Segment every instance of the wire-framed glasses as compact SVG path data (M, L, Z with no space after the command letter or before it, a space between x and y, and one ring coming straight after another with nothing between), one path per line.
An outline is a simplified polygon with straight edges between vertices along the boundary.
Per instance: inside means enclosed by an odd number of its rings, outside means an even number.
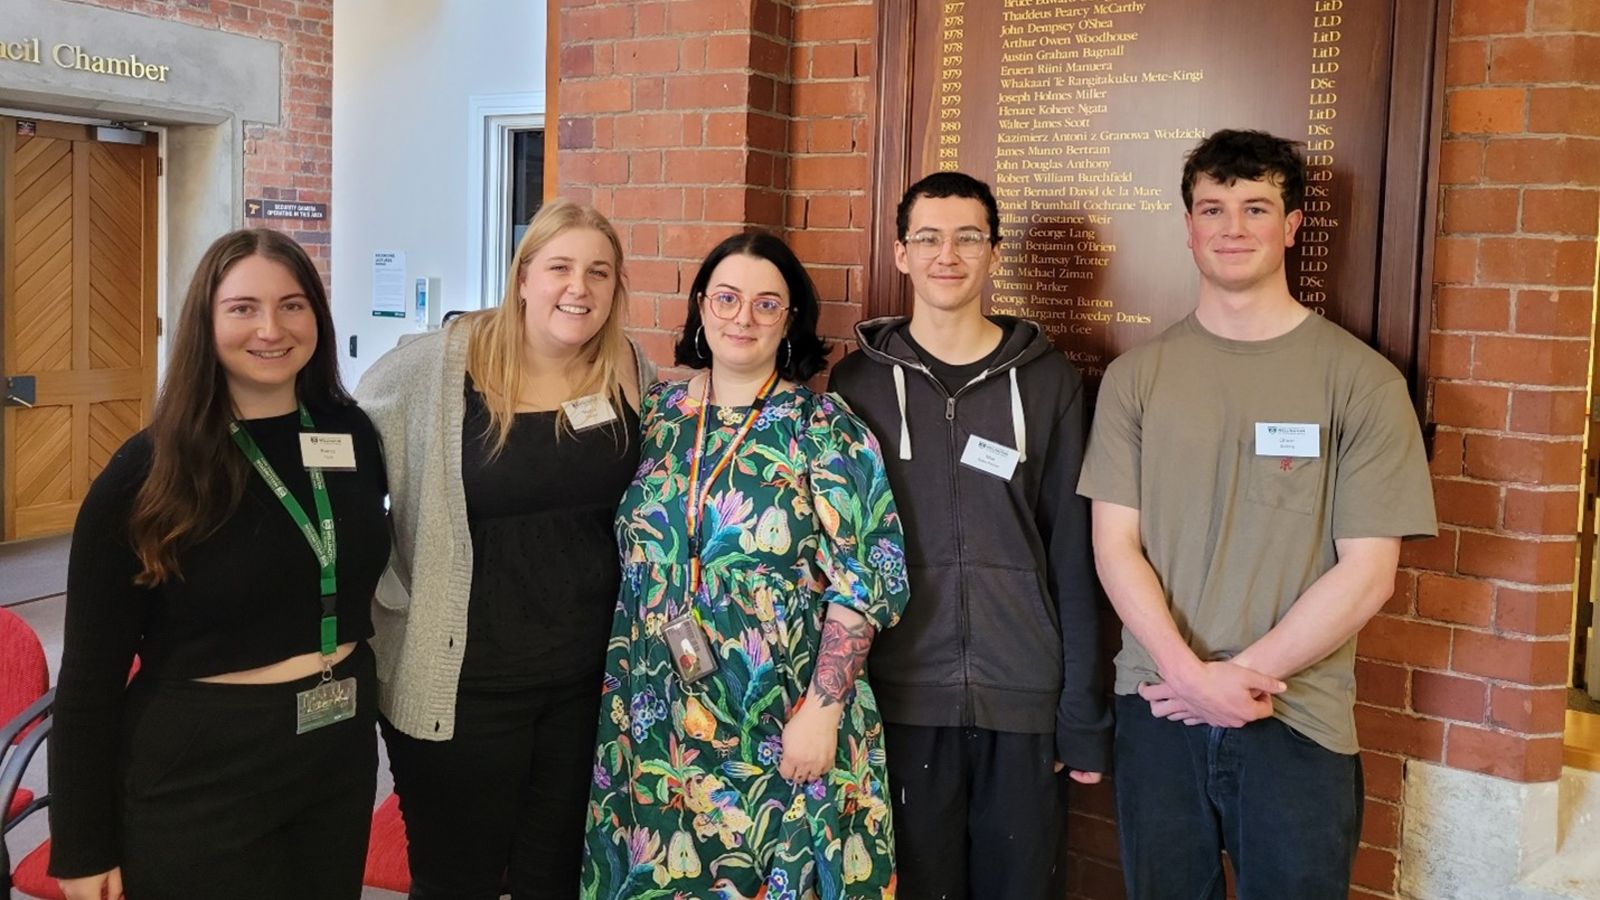
M763 295L747 300L736 292L727 290L718 290L705 295L709 310L719 319L730 320L736 318L742 305L748 302L750 306L752 319L759 325L772 325L780 321L789 307L777 298Z
M914 256L925 259L934 257L941 253L947 240L952 242L958 255L968 260L980 258L990 242L990 235L973 228L959 229L951 235L932 230L923 230L907 236L902 242Z

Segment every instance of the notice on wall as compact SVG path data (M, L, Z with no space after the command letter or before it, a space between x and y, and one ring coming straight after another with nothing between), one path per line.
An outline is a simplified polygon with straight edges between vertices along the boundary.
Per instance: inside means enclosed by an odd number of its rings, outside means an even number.
M406 261L404 252L374 252L372 316L404 319L408 312L408 292L410 287L406 275Z
M327 219L327 204L261 199L246 199L246 218L279 219L287 219L309 221L322 221Z

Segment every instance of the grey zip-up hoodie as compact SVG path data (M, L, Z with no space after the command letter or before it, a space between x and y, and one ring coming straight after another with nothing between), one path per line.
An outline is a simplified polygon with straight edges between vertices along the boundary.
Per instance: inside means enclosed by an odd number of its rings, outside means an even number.
M877 636L868 664L885 721L922 726L958 726L1055 735L1057 758L1071 769L1104 773L1109 763L1111 718L1105 701L1087 503L1075 493L1085 442L1085 401L1081 376L1032 321L995 316L1011 332L992 366L951 395L922 363L903 333L909 320L899 317L872 319L856 326L860 348L836 365L829 384L878 435L906 536L911 600L898 626ZM959 462L973 435L1022 451L1009 482Z

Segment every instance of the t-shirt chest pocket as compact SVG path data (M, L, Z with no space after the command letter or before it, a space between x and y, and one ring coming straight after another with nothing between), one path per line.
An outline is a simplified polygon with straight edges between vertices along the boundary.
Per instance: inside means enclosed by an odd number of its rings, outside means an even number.
M1318 457L1265 456L1257 454L1253 439L1244 442L1242 452L1246 478L1246 498L1251 502L1308 515L1316 512L1322 493L1326 460L1326 445L1321 444Z

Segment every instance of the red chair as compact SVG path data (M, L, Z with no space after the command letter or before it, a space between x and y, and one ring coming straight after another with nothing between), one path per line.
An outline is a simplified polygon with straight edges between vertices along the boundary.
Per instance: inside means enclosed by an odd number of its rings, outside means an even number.
M374 811L363 880L363 885L405 894L409 893L411 880L409 871L408 844L404 823L400 813L397 795L392 794Z
M55 693L49 689L48 665L41 643L27 623L10 611L0 607L0 747L6 751L0 758L0 822L6 832L24 817L47 807L49 796L37 797L19 785L22 774L51 729L50 709ZM410 891L407 839L396 796L391 794L374 812L363 884L404 894ZM50 841L44 841L12 869L4 841L0 839L0 898L12 889L22 896L50 900L65 900L55 879L47 875ZM140 664L135 658L129 678L137 672Z
M18 616L6 609L0 607L0 723L8 724L47 692L49 687L49 675L42 646L30 627ZM12 821L20 818L34 798L31 791L18 787L4 813L3 821ZM19 732L6 746L13 746L21 741L32 728L30 724Z
M19 863L12 877L14 890L21 896L36 898L40 900L66 900L56 880L47 874L49 862L49 841L46 840Z
M9 869L9 859L5 847L0 845L0 891L5 890L7 877L12 889L22 896L46 900L66 900L56 879L49 875L50 841L46 839L19 862L14 869ZM30 723L21 729L24 736L33 728L32 746L19 749L0 771L0 797L4 796L8 782L6 778L15 762L18 779L35 751L48 734L52 720L49 711L55 692L51 690L36 703L39 708L25 711L13 720L19 725ZM10 652L5 635L12 633L15 628L0 615L0 647ZM17 618L17 626L26 630L27 638L35 647L39 646L37 638L24 622ZM140 661L136 656L131 665L128 677L130 682L140 667ZM33 812L48 805L48 796L37 799ZM38 653L41 669L45 668L42 646ZM20 819L21 814L14 819L8 817L5 824L8 830L13 821ZM32 719L42 715L42 719L36 723Z
M19 783L33 756L49 734L51 723L49 713L55 694L49 687L49 675L45 654L36 634L18 615L0 607L0 813L0 833L8 833L19 821L45 808L49 795L36 797ZM4 840L0 840L0 895L13 888L23 895L53 900L62 896L54 880L43 875L48 852L48 840L26 857L13 873Z
M408 855L408 841L397 795L392 793L374 811L363 880L363 885L404 894L409 893L411 884ZM509 885L503 882L503 892L509 891Z

